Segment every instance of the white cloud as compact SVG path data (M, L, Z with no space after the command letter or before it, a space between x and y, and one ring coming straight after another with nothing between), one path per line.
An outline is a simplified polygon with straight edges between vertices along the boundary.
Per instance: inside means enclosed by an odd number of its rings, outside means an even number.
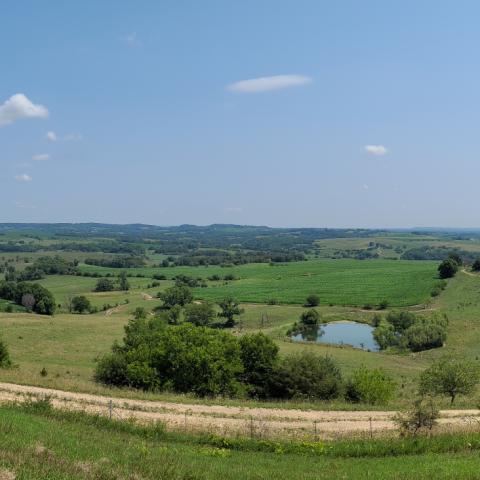
M13 178L17 181L22 182L28 182L32 181L32 177L26 174L19 174L21 175L17 175Z
M125 41L128 46L131 47L139 47L143 45L142 41L138 39L136 32L131 32L133 33L130 33L125 37Z
M32 160L37 161L42 161L50 159L50 155L46 153L42 154L37 154L32 156Z
M53 131L48 131L46 134L46 139L47 139L53 142L57 141L58 138L55 132Z
M388 150L385 146L381 145L367 145L363 148L367 153L378 156L383 156L387 154Z
M305 85L312 82L312 78L301 75L278 75L276 76L262 77L244 80L236 82L227 86L227 89L233 92L244 93L253 93L276 90L292 87Z
M23 93L19 93L12 96L1 105L0 106L0 127L8 125L20 119L29 118L47 118L49 113L46 107L38 104L33 104Z

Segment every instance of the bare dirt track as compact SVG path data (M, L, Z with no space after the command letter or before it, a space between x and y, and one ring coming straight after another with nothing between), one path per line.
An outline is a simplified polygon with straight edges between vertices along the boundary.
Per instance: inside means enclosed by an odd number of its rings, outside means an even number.
M165 422L167 429L213 433L221 435L232 435L241 434L265 438L286 437L330 439L351 436L370 436L392 433L396 426L393 420L396 412L392 411L323 411L268 408L256 408L215 405L190 404L156 401L135 400L72 392L5 383L0 383L0 402L23 401L28 398L49 396L54 407L71 410L79 410L113 417L119 419L134 419L140 422L148 423L158 421ZM480 426L480 410L446 410L441 412L440 423L442 427L459 428Z

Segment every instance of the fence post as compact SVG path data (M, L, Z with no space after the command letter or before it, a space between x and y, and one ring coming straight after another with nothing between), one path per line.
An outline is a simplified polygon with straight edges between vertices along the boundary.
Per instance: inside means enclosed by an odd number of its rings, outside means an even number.
M369 417L370 433L370 438L373 438L372 420L372 417Z
M113 403L111 399L109 402L109 418L111 421L112 417L113 407Z
M318 441L317 428L317 420L316 420L312 423L314 423L314 440L317 441Z

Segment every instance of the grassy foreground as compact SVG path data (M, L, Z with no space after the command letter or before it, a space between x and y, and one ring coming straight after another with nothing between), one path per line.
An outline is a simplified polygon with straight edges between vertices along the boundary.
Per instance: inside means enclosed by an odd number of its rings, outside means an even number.
M478 478L480 434L468 433L428 439L372 440L331 443L318 442L308 443L276 443L254 440L225 443L218 437L192 437L165 433L160 426L147 428L78 413L71 413L39 408L33 404L29 406L3 405L0 410L0 478L12 480L121 479L191 480L198 479L260 479L283 478L296 479L379 478L383 479Z

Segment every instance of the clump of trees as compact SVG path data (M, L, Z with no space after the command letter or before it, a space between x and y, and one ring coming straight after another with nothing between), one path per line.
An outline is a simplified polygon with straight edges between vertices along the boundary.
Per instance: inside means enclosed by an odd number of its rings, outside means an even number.
M114 344L111 353L99 360L94 378L103 384L138 388L146 390L168 390L185 393L190 392L202 397L221 395L271 399L305 398L326 400L343 397L347 390L339 367L331 357L325 357L306 352L280 357L278 347L271 338L261 333L243 335L239 338L223 330L194 325L189 322L173 326L168 324L162 315L150 318L142 311L138 311L125 327L125 335L122 344ZM379 403L389 400L393 382L379 370L370 374L365 368L362 373L350 380L347 398L353 399L368 403Z
M374 338L381 350L390 347L397 347L401 349L407 349L415 352L440 347L442 346L446 339L446 331L448 323L448 318L444 315L433 315L428 317L418 316L410 312L404 311L390 312L385 318L377 317L375 321L377 325L373 333Z
M111 278L105 277L99 278L97 281L93 291L96 292L106 292L118 290L123 291L127 291L131 288L127 277L127 273L123 271L118 276L118 281L116 282Z
M17 280L22 281L29 281L42 279L47 275L72 275L77 273L78 261L75 260L71 262L57 255L53 256L43 256L36 259L32 265L28 265L23 271L17 274Z
M87 297L81 295L79 296L75 296L70 300L69 305L69 311L73 313L77 313L81 314L85 313L89 313L93 310L90 302Z
M461 267L463 263L462 258L458 254L454 253L450 253L448 257L439 264L438 269L440 279L445 279L454 277L458 271L459 267Z
M52 315L55 313L56 305L54 297L50 291L38 283L6 281L0 281L0 298L12 301L18 305L24 306L28 310L39 314Z
M98 258L89 258L85 259L84 263L90 265L106 267L113 268L137 268L145 266L146 262L142 256L124 255L117 255L117 256Z

